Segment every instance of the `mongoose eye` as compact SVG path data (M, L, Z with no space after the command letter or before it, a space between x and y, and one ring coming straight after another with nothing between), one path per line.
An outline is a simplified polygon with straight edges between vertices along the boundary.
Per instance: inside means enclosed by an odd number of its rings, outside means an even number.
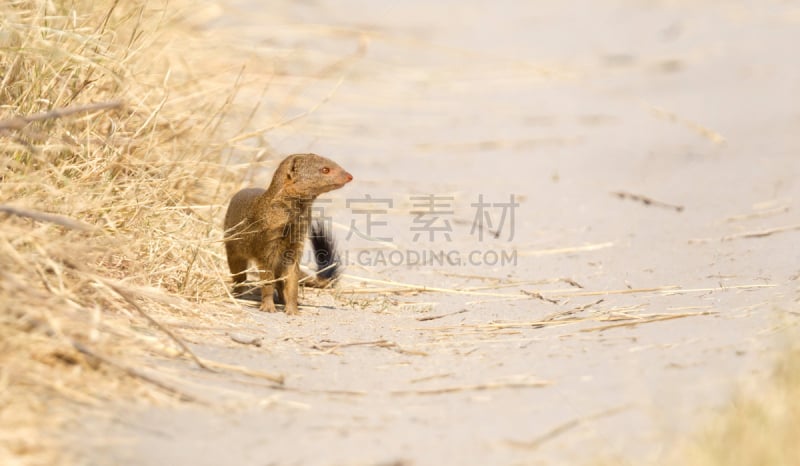
M321 173L326 174L330 173L330 168L328 167L324 167L320 169Z

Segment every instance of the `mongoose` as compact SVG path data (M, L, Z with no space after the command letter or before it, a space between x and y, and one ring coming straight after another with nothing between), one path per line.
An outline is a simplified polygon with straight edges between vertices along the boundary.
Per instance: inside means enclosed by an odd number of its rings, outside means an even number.
M224 221L226 254L234 285L234 291L245 282L248 262L253 261L260 271L261 289L261 311L275 312L275 296L284 303L286 314L298 314L298 281L306 277L299 267L306 235L309 229L312 202L321 194L342 187L353 179L352 175L330 159L314 154L294 154L284 159L277 168L268 189L254 188L243 189L235 194L229 204ZM311 286L324 287L338 276L339 270L335 262L335 246L331 235L324 231L324 223L318 222L313 225L311 239L318 270L326 266L331 267L303 284Z

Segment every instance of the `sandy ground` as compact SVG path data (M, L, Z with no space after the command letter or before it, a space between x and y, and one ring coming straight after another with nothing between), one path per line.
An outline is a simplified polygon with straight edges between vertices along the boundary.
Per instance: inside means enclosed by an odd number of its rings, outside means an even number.
M280 153L311 151L333 157L356 176L353 184L326 196L325 214L333 218L349 270L337 296L307 292L301 316L266 315L243 303L234 327L177 329L198 354L219 361L287 375L282 391L259 379L205 372L183 362L150 361L148 369L208 402L146 409L124 406L108 417L91 415L78 428L77 449L86 464L191 465L565 464L615 456L640 461L658 459L674 441L695 430L709 413L726 403L738 382L763 380L786 329L798 323L800 156L800 68L795 49L800 40L800 9L787 2L576 1L570 2L436 2L278 1L269 6L238 0L206 28L235 28L278 76L270 81L261 118L263 125L304 115L265 134L271 146ZM445 251L462 263L408 263L425 252ZM482 240L474 226L480 195L487 204ZM438 196L437 215L414 214L431 194ZM261 347L233 343L230 334L261 337ZM371 240L359 237L368 228L366 210L372 210ZM507 264L492 263L496 253L517 259ZM512 194L519 205L499 219ZM249 91L259 97L268 77ZM440 288L419 293L408 285Z

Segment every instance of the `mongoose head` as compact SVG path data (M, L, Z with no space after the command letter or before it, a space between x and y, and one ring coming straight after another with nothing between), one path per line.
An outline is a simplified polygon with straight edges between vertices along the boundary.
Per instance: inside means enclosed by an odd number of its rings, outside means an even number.
M284 193L292 196L303 197L315 197L323 193L340 188L352 180L352 175L330 159L314 154L294 154L283 160L276 171L274 177L283 177Z

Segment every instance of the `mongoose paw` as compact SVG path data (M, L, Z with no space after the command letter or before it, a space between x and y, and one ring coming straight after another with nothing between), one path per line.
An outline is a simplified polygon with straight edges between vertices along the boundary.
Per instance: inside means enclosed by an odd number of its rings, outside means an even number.
M260 306L259 310L263 312L267 312L272 313L277 312L277 310L274 303L272 302L266 303L268 302L262 302L261 306Z
M288 315L299 315L299 311L296 305L293 306L287 305L285 307L285 313Z

